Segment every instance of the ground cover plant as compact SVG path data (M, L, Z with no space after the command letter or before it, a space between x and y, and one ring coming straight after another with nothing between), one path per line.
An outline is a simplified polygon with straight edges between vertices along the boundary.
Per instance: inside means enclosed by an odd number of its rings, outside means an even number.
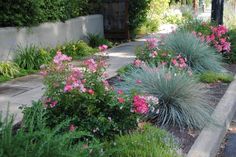
M166 131L162 130L150 125L151 124L144 124L144 126L131 134L116 137L116 138L113 143L108 145L108 151L112 157L147 157L153 156L158 157L179 157L179 156L176 152L176 151L178 147L176 143L173 138Z
M200 84L198 82L194 77L189 77L189 74L175 69L168 69L164 67L151 67L144 65L139 69L135 69L127 75L121 78L125 81L117 84L117 89L123 89L123 91L127 91L132 92L132 91L143 92L144 96L140 102L147 103L149 99L144 97L146 96L144 95L157 97L158 101L153 101L156 103L151 103L149 109L146 116L147 120L157 124L161 126L171 126L175 125L181 128L187 127L192 128L201 129L207 122L211 121L210 115L213 109L208 105L209 103L207 92L207 90Z
M19 73L19 69L20 69L17 64L13 63L15 62L7 61L1 61L0 64L0 76L11 78L12 78L18 74Z
M200 74L199 78L201 82L208 83L214 83L218 82L229 83L233 81L234 79L233 75L225 73L219 73L213 72L209 71L211 72L205 72L201 74Z

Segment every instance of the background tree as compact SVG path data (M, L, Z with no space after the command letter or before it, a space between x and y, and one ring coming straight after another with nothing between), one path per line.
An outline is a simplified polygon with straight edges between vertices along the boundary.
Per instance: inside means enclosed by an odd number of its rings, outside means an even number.
M224 4L224 0L212 0L212 5L211 16L211 20L212 22L216 22L218 24L223 24L223 18Z

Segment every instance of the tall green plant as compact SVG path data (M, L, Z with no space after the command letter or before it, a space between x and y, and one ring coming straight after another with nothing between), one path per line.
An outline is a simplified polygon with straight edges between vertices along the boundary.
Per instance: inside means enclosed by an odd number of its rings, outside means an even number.
M208 105L209 101L208 97L207 90L192 77L189 77L185 72L179 72L174 69L167 69L163 67L155 67L143 66L142 68L137 70L133 69L133 71L122 79L125 81L120 83L117 86L125 91L133 91L143 92L148 95L152 95L159 98L159 105L154 106L156 113L151 112L147 116L147 120L162 126L169 126L176 125L182 128L186 127L191 128L201 129L205 124L211 120L210 116L213 109ZM138 79L140 83L136 84Z
M0 75L3 75L4 77L8 77L12 78L18 74L19 72L19 66L13 62L9 61L1 61L0 64Z
M32 45L25 46L27 47L18 46L17 50L13 53L15 53L14 60L19 66L20 67L24 69L31 70L38 70L42 64L43 64L47 63L50 59L50 57L49 53L44 50L41 49L36 46L31 44Z
M41 103L33 103L33 107L25 112L23 121L20 128L18 130L14 130L13 123L13 118L8 117L3 121L0 120L0 156L7 157L69 157L79 157L95 156L99 156L98 152L95 153L96 149L94 144L83 141L83 137L91 138L87 133L78 131L69 131L68 120L64 121L63 123L59 124L52 130L47 128L45 121L46 120L45 113L46 111L43 107ZM61 130L67 125L68 130Z
M206 43L201 41L202 40L198 38L191 33L189 32L182 31L178 31L169 35L165 38L163 40L164 45L160 46L161 49L170 50L178 54L181 54L181 56L186 57L188 66L192 68L193 71L199 72L208 71L212 71L219 72L224 70L223 66L222 65L222 56L218 53L217 53L215 49L211 47Z

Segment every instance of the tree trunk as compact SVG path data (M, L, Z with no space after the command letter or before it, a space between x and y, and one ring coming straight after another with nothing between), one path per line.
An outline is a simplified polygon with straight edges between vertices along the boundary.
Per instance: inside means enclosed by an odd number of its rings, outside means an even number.
M212 4L211 17L211 21L214 22L215 22L219 25L223 24L223 16L224 4L224 0L212 0Z
M199 14L198 13L198 0L193 0L193 7L195 15Z

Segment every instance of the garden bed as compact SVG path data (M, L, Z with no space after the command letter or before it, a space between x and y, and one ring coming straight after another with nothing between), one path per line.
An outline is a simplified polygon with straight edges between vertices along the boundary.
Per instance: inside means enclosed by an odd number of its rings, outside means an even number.
M165 130L166 130L173 135L178 142L180 146L181 150L183 154L187 154L191 148L197 138L201 132L201 130L181 129L180 129L176 127L171 127L169 128L165 128ZM230 84L231 83L224 83L219 81L215 83L205 83L205 87L210 91L208 92L211 100L211 104L210 105L215 108L220 101L221 99L224 95L226 91ZM236 64L228 64L224 66L228 71L234 75L236 74ZM116 84L118 82L123 81L121 77L118 75L107 80L112 85Z

